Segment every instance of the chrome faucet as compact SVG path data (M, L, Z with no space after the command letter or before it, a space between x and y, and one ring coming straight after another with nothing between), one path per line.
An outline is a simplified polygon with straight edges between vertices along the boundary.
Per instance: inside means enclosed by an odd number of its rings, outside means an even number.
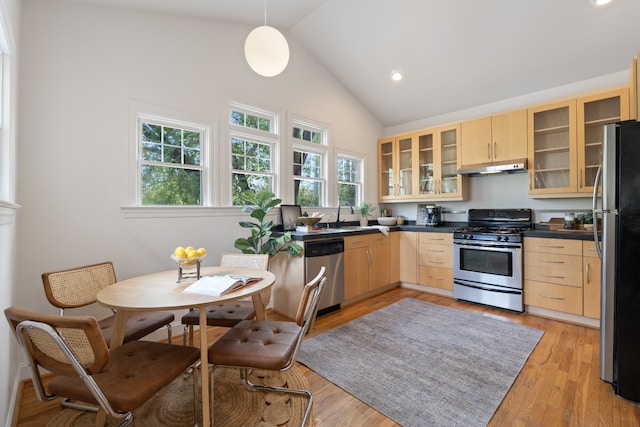
M341 211L340 201L338 205L336 224L336 228L340 228L340 209ZM349 202L346 202L347 205L350 209L350 213L353 214L354 214L354 210L352 206L351 206Z

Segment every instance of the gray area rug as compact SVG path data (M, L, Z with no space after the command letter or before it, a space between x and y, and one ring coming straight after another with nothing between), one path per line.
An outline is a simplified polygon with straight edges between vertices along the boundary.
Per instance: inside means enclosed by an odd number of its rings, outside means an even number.
M412 299L405 299L334 329L305 340L298 355L298 361L360 400L403 426L486 426L544 332L525 326Z

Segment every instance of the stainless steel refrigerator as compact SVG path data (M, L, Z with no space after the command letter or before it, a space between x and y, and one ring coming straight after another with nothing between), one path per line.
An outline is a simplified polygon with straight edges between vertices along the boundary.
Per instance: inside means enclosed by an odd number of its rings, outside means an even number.
M602 165L597 174L593 197L594 236L602 265L601 276L602 291L601 300L600 358L600 377L612 385L616 394L633 401L640 402L640 123L635 121L625 121L605 126L604 132ZM601 232L598 231L598 224L601 217ZM598 193L601 183L601 199Z

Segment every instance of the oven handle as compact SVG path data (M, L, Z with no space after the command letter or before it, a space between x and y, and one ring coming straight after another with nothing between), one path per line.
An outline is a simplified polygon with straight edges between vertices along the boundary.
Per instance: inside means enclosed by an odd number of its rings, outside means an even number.
M457 241L453 241L454 245L465 246L480 247L484 249L491 249L495 248L500 249L521 249L523 246L516 244L497 244L475 243L468 243L465 241Z
M493 286L489 287L484 286L480 284L472 284L468 282L461 282L454 279L454 284L471 288L493 292L500 293L510 294L514 294L518 295L522 294L522 290L518 289L519 290L512 290L500 289Z

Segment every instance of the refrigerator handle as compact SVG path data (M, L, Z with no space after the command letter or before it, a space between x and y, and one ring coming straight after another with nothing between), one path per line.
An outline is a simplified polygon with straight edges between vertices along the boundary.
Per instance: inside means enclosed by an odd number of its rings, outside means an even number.
M602 260L602 248L601 244L598 239L598 220L597 213L599 212L597 208L597 204L598 190L600 186L601 182L602 174L602 164L598 168L595 179L593 192L592 209L594 241L597 253L600 259Z

